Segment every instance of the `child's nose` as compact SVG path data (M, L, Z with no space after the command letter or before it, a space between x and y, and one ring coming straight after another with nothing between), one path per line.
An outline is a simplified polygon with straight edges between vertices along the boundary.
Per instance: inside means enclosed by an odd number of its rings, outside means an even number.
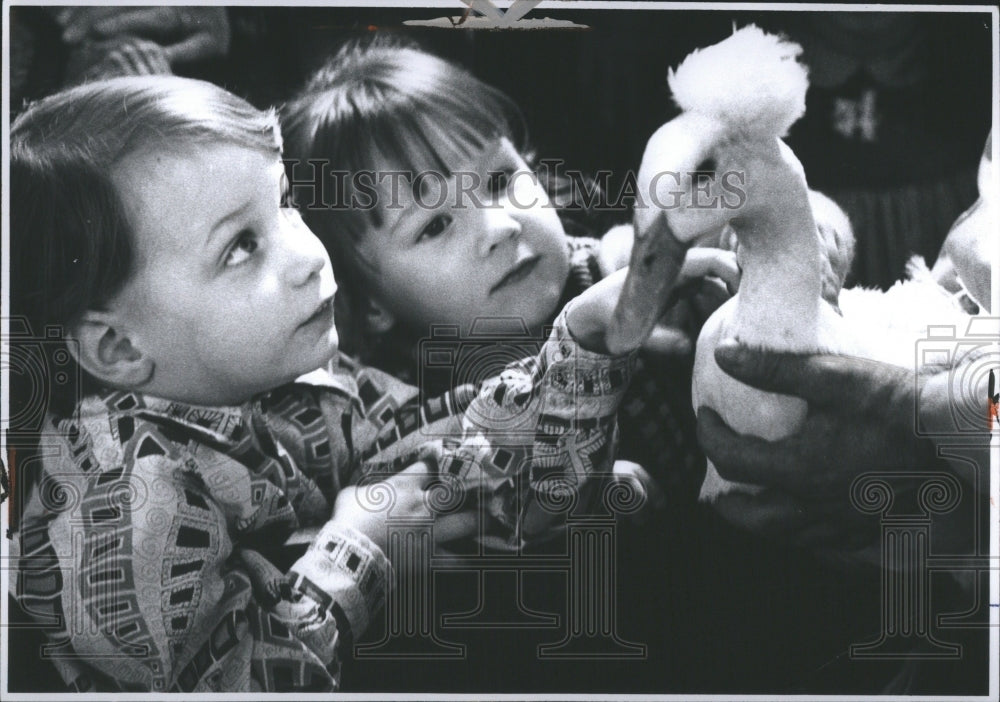
M323 244L304 224L300 222L291 238L288 255L285 262L287 275L290 282L294 287L300 287L309 283L322 272L329 259Z
M487 207L484 211L483 234L480 240L480 255L486 256L505 242L518 237L521 232L521 225L518 219L511 214L506 208L491 208Z

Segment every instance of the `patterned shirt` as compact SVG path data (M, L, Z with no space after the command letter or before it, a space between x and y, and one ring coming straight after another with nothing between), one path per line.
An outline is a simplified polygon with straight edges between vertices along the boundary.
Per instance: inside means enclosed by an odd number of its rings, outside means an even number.
M76 690L215 691L332 690L339 685L339 659L378 611L390 577L390 566L381 550L361 532L328 521L336 495L346 485L384 477L437 447L439 476L480 497L477 508L498 540L514 546L560 528L559 516L539 506L551 486L579 484L592 473L608 472L616 449L615 413L631 376L632 356L608 357L582 350L569 335L564 311L537 357L512 363L498 377L430 399L390 376L341 358L335 372L316 372L236 407L201 407L113 389L83 399L72 418L50 419L56 431L40 441L41 472L22 519L13 552L19 555L11 587L23 610L44 627L53 647L47 656ZM285 576L267 555L294 533L311 527L319 531Z

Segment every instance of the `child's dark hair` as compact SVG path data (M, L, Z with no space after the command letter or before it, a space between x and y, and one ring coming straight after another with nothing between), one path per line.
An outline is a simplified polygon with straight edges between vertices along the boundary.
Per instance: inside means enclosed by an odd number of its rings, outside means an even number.
M30 329L33 337L45 336L45 330L57 329L57 343L48 338L42 348L65 355L63 336L87 309L99 309L115 298L134 271L133 229L110 175L122 158L143 149L169 150L224 141L281 155L281 137L275 113L259 111L244 100L210 83L168 76L115 78L75 87L32 104L12 123L10 136L11 310L21 329ZM70 383L71 394L57 392L61 386L52 382L50 397L40 397L54 413L65 415L73 409L81 385ZM24 388L37 400L39 388ZM76 373L87 384L86 373Z
M527 148L523 117L514 103L501 92L485 84L465 70L399 38L376 35L372 38L347 42L307 83L294 99L281 109L286 161L291 165L313 159L323 159L327 168L350 172L373 169L378 159L391 168L416 173L432 168L448 176L450 170L438 136L453 142L457 153L464 148L483 148L492 138L508 137L520 151ZM381 213L378 207L366 208L336 208L338 218L316 218L321 229L360 240L369 226L381 224ZM307 217L312 209L323 209L331 203L324 201L304 212Z
M320 160L316 167L348 174L382 167L414 174L430 170L449 176L449 157L484 148L491 140L505 136L523 154L528 148L524 119L516 105L502 92L481 82L469 72L404 40L384 35L347 42L281 111L287 165L292 183L309 179L307 160ZM337 319L343 350L366 360L366 349L372 342L364 325L365 281L362 272L366 265L357 254L356 246L370 228L380 226L382 215L380 208L331 207L332 184L327 194L314 194L313 207L301 197L296 198L307 224L329 249L339 285ZM336 195L342 203L350 203L353 193L351 178L347 178Z
M415 43L394 36L377 35L347 42L281 110L287 170L293 184L308 182L309 197L295 198L308 225L330 251L339 287L337 323L341 331L341 349L374 364L373 347L377 341L364 322L370 266L357 254L357 246L369 229L381 225L382 213L378 207L357 208L349 206L355 193L351 179L342 176L381 167L416 174L430 169L449 176L448 156L465 155L505 136L532 167L535 159L528 140L523 114L505 93L486 84L461 67L427 52ZM566 200L565 184L552 177L542 183L558 203ZM574 222L563 220L577 234L587 227L578 211ZM325 178L313 168L341 174L342 182ZM552 176L543 169L541 177Z

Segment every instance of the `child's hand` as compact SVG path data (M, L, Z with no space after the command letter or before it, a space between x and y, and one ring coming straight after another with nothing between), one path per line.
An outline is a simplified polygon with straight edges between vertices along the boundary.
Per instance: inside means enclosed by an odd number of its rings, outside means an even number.
M612 319L628 273L628 268L624 268L606 277L589 288L573 300L567 314L567 324L570 332L582 348L597 353L610 354L607 338L609 325ZM625 349L626 352L633 349Z
M439 515L431 506L433 501L428 494L428 488L432 488L437 473L435 468L426 462L421 461L382 481L365 485L344 487L337 496L331 521L350 527L363 533L385 552L388 539L388 518L403 520L426 520L434 522L435 541L446 541L472 535L477 527L475 516L465 513Z
M629 223L612 227L601 239L597 250L596 259L602 276L607 276L629 265L632 250L634 242L634 228Z
M646 470L640 465L630 461L619 460L614 463L613 470L613 482L626 484L640 496L642 501L641 506L632 517L640 524L645 521L650 510L660 509L664 506L666 501L663 491Z
M671 296L677 300L670 305L643 345L644 350L664 354L686 354L692 352L701 327L711 314L734 295L739 287L741 273L734 252L710 247L696 247L688 250L679 276Z
M267 608L271 608L281 600L291 600L292 596L287 576L260 553L247 547L237 547L236 551L245 567L258 600Z
M727 288L730 296L736 293L739 287L741 272L737 261L736 252L712 247L694 247L687 251L676 286L678 288L690 282L709 276L713 276L723 281Z
M740 276L735 253L717 248L697 247L687 250L671 295L673 302L668 302L668 310L681 298L692 292L696 310L702 322L738 289ZM611 274L588 289L575 299L567 318L570 333L586 349L600 353L608 353L608 330L629 270L625 268ZM676 352L683 341L689 350L692 343L689 331L671 326L661 326L654 330L644 345L647 349L664 352ZM723 284L712 284L712 277L718 278ZM648 304L658 304L657 300Z
M71 55L67 71L70 81L76 83L123 76L140 75L168 75L172 73L167 53L162 46L153 41L137 37L127 37L103 42L86 43L77 48Z

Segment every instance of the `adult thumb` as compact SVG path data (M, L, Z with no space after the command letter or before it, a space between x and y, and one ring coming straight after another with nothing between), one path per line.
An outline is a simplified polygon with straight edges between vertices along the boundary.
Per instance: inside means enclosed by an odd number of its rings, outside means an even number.
M857 367L859 360L845 356L786 352L748 346L727 338L719 343L715 350L715 360L723 370L741 382L764 391L797 396L816 406L828 404L834 396L840 401L851 401L860 388L863 394L866 385L858 381L864 370Z

